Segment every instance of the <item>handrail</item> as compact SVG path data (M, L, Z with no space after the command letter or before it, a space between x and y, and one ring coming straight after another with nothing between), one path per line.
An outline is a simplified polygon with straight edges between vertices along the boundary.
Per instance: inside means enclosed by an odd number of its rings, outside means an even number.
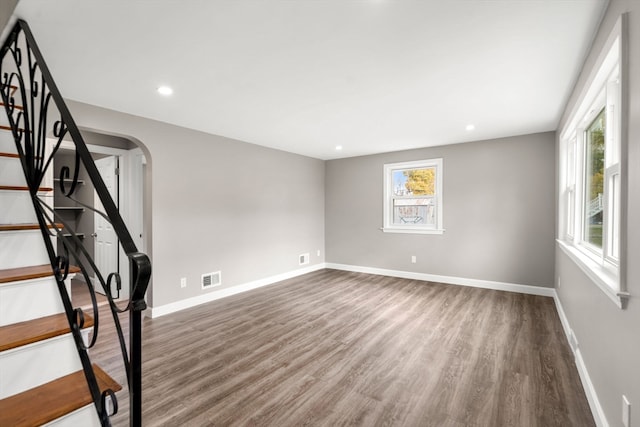
M138 250L93 160L85 142L53 79L28 25L24 20L18 20L2 46L0 53L1 96L25 175L32 201L60 294L98 416L103 427L110 425L109 417L118 411L115 396L112 390L99 391L87 350L94 345L98 337L99 317L94 288L89 277L92 272L106 293L117 332L128 381L130 405L130 426L142 425L141 408L141 318L146 306L144 299L151 275L150 259ZM68 221L55 212L48 201L38 194L38 189L53 168L53 159L67 135L71 138L76 153L73 173L68 166L60 169L59 186L64 196L79 203L74 197L80 168L85 168L105 211L99 212L90 206L83 206L101 215L110 222L129 261L130 273L130 300L125 308L118 307L112 296L112 286L119 287L121 279L118 272L101 273L76 232L69 227ZM86 346L80 333L84 317L81 309L73 307L64 282L68 274L71 257L78 263L91 294L94 316L94 331L91 342ZM118 313L129 312L129 353L126 347ZM62 243L62 253L52 246L51 235L56 236ZM114 412L107 414L106 400L108 396L114 403Z

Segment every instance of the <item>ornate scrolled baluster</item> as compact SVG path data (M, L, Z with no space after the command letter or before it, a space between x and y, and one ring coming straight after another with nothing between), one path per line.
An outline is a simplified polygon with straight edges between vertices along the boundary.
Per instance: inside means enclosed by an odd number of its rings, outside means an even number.
M67 133L68 129L67 127L62 120L58 120L54 123L53 130L53 134L59 141L62 140ZM50 94L49 93L48 98L50 98L49 96Z
M15 60L17 66L20 67L22 66L22 49L17 45L18 41L16 37L13 43L14 44Z
M65 197L69 198L74 201L81 203L71 197L74 193L78 183L79 169L78 159L76 155L76 161L74 167L74 173L73 178L71 181L71 186L67 192L66 187L67 189L65 182L70 180L70 170L68 166L62 167L60 172L59 179L59 185L62 193Z
M54 274L57 280L61 281L65 281L67 279L69 271L69 262L67 257L58 255L55 260L54 265Z
M60 294L78 350L88 384L101 424L110 425L109 416L118 411L115 394L111 389L100 392L87 350L97 342L99 328L99 310L91 278L95 278L105 290L120 346L129 384L130 414L132 425L141 425L141 313L146 307L144 297L152 270L148 257L138 251L101 177L75 122L54 82L27 24L19 20L13 30L7 37L0 53L0 74L3 78L0 93L30 190L33 204ZM121 277L117 272L110 273L106 281L83 244L81 237L71 228L69 219L61 216L38 190L53 162L55 156L68 134L76 148L73 169L67 166L60 170L60 188L65 197L105 218L113 227L130 263L130 299L122 310L114 301L114 293L122 288ZM71 259L78 264L91 297L94 320L91 342L87 344L79 331L87 324L83 310L73 307L65 282L69 276ZM74 198L81 166L85 169L104 207L104 213ZM128 353L118 313L129 312L130 338ZM107 398L114 402L114 411L109 415L107 408ZM49 236L56 235L60 244L56 249ZM57 112L60 116L54 123L48 122ZM57 139L54 143L46 137L52 135Z
M101 396L102 406L104 413L102 416L107 418L114 415L118 412L118 402L114 391L110 389L107 389L103 391ZM111 400L112 409L111 414L107 412L108 407L107 402L107 398Z
M74 311L75 316L73 317L76 319L76 323L78 330L82 330L84 327L85 323L85 319L84 312L82 308L75 308Z
M34 98L37 98L38 96L39 87L38 82L35 78L35 74L37 69L37 63L34 63L30 70L31 89L31 93Z
M116 272L113 272L108 276L107 281L107 286L105 290L109 295L112 299L113 295L111 287L112 283L112 280L115 279L116 285L116 289L118 294L119 295L115 297L118 298L120 293L121 287L121 278L120 274Z

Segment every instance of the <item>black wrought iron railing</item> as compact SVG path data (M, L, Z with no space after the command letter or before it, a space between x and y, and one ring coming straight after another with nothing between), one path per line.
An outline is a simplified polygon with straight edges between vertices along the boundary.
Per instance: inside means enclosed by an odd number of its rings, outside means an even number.
M91 277L98 281L106 293L116 330L128 381L130 406L130 426L141 426L141 338L142 312L146 307L144 296L150 279L151 269L149 258L138 250L94 162L85 142L54 81L27 23L19 19L1 48L0 55L1 96L22 165L38 223L45 243L60 294L98 416L103 426L110 426L110 418L117 410L117 402L113 390L100 390L88 351L99 339L99 310ZM84 168L102 204L104 211L99 212L92 206L82 205L100 214L112 225L122 249L129 261L129 300L125 307L118 307L113 297L114 287L120 287L121 278L118 272L100 272L78 233L72 229L69 220L55 211L52 205L52 197L42 196L41 187L53 176L54 158L64 144L70 144L75 159L72 167L64 167L56 174L61 193L67 198L81 204L75 196L80 169ZM93 305L94 326L90 343L85 343L81 334L85 316L82 310L73 306L65 284L71 261L79 267L89 290ZM129 347L128 351L118 314L129 312ZM112 410L108 410L106 401L109 397L114 403ZM51 237L56 235L58 243L54 248Z

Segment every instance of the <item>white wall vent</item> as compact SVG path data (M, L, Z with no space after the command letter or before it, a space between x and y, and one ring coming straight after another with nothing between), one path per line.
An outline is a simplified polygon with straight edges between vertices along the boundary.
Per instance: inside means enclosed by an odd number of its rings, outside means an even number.
M310 257L309 253L307 253L299 255L299 265L304 265L309 263L309 259Z
M201 283L202 289L206 289L217 286L221 285L221 272L219 271L217 272L209 273L201 275Z

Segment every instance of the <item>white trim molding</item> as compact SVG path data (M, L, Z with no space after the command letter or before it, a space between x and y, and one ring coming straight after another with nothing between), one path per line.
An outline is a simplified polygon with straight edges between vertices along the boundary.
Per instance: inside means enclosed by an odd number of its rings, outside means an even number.
M425 159L424 160L384 164L384 183L383 196L384 200L383 211L383 224L382 231L386 233L443 234L443 158ZM430 195L419 195L405 194L403 189L402 194L397 193L398 190L393 187L395 172L404 172L418 169L433 169L435 176L434 194ZM414 201L420 199L424 202L429 201L427 204L419 204L423 207L428 209L431 207L435 220L435 224L421 224L411 223L399 224L394 222L394 207L397 200ZM413 219L418 220L421 216L417 216ZM432 208L435 203L435 209Z
M277 283L292 278L316 271L324 269L326 264L320 263L305 268L299 269L246 283L226 288L167 304L155 307L150 307L145 311L145 315L152 318L155 318L197 306L206 303L251 290Z
M327 263L325 268L347 271L410 279L464 286L521 293L526 294L555 297L555 290L551 287L545 287L484 280L430 274L396 270L357 266L331 263Z
M576 365L593 417L595 422L598 427L610 427L599 400L594 386L592 382L580 350L579 343L570 325L559 298L554 289L554 299L559 317L571 349L574 355Z
M627 292L613 290L618 279L615 275L596 263L583 253L574 247L561 240L557 239L556 241L559 247L582 271L592 282L600 288L603 292L618 308L622 309L626 308L628 300L631 295Z

